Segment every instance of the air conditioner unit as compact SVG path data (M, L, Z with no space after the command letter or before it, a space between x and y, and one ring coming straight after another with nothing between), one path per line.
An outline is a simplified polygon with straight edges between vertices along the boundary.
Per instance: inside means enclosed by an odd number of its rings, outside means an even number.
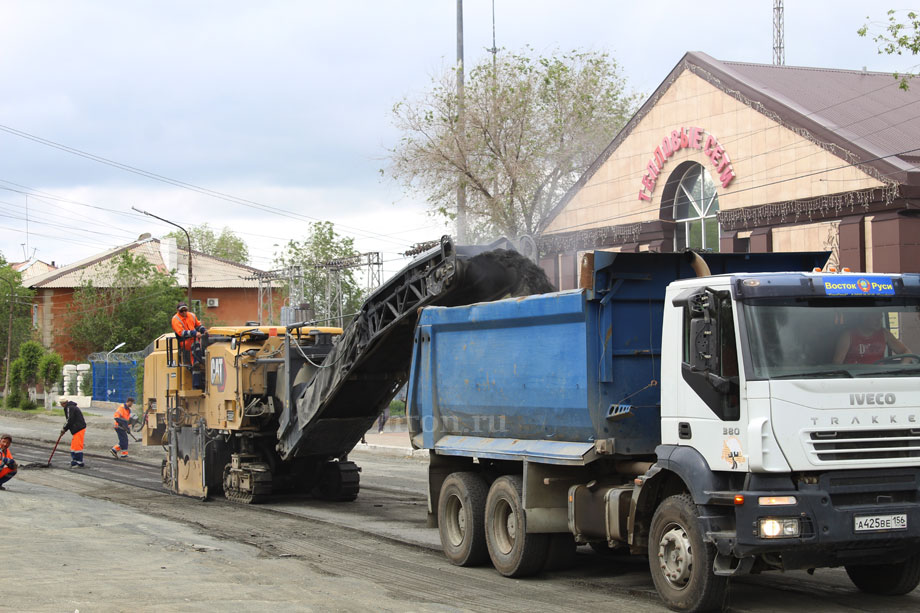
M209 307L218 307L219 305L219 299L217 298L207 298L206 301L206 306Z

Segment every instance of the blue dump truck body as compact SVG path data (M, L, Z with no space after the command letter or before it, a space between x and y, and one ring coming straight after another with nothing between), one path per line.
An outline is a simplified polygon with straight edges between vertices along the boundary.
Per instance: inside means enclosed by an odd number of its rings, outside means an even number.
M409 391L423 431L422 446L446 454L475 450L478 456L500 458L512 455L553 463L579 463L598 439L614 438L628 442L622 451L634 454L652 454L659 441L658 429L659 401L656 387L648 383L658 380L657 363L652 347L660 346L660 323L652 330L647 303L641 305L643 319L637 326L617 326L618 336L598 343L598 303L589 301L587 291L570 291L454 308L425 308L416 331L416 353ZM616 421L607 420L612 407L627 402L631 403L635 419ZM622 358L614 361L615 370L600 367L602 354L607 350ZM660 321L660 314L651 316L651 321ZM632 390L644 389L626 399Z

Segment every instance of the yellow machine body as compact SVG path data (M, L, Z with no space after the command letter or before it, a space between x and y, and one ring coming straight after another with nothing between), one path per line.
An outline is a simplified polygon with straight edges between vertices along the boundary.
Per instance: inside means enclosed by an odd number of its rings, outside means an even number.
M271 472L257 458L266 454L252 452L253 446L273 439L277 426L277 415L284 403L288 402L291 385L309 381L322 358L322 347L331 347L334 338L342 334L341 328L306 326L290 332L281 326L211 327L198 360L192 365L189 353L180 350L179 340L173 333L158 337L144 363L144 392L145 404L143 445L163 445L167 452L163 465L163 484L175 493L204 498L218 485L230 490L228 497L239 487L242 499L258 497L271 487ZM284 358L291 346L306 358L293 362ZM316 358L312 360L304 353L311 351ZM296 372L285 371L296 367ZM256 485L262 478L263 486Z

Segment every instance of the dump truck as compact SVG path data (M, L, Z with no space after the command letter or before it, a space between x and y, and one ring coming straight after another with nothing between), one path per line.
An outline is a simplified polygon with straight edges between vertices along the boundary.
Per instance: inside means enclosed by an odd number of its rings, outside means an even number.
M917 333L920 310L920 276L913 274L863 274L823 271L827 254L704 254L622 253L598 251L584 255L580 289L464 306L423 308L415 332L407 405L413 447L429 450L428 491L429 524L438 528L445 557L460 567L491 563L502 576L521 577L566 563L580 543L608 553L647 556L654 585L668 607L682 612L718 609L730 577L767 571L843 566L856 588L876 595L901 595L915 589L920 579L920 356L905 350Z
M360 491L360 468L347 457L408 378L417 309L427 305L457 305L552 289L541 269L515 251L505 238L485 246L455 246L447 236L422 253L370 295L346 328L325 327L312 320L283 326L216 326L197 338L192 350L184 352L176 335L167 333L154 341L144 364L144 416L142 423L144 445L163 445L162 479L167 490L201 499L220 494L239 503L258 503L280 492L307 493L332 501L353 501Z

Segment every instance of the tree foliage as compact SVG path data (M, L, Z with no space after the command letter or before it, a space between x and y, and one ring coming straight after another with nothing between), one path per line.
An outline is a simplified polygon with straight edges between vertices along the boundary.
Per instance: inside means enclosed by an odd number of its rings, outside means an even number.
M249 259L248 247L244 240L238 237L229 227L224 227L218 235L210 228L208 222L198 226L193 226L188 229L188 233L191 240L193 250L240 264L247 264ZM175 238L178 249L188 249L188 240L184 232L176 230L166 234L164 238Z
M447 70L432 80L431 88L416 101L404 100L393 107L393 122L402 134L399 144L389 151L389 174L395 179L426 198L434 214L451 218L457 216L456 189L461 178L466 188L470 235L480 239L536 233L552 208L610 142L635 110L639 96L626 93L626 83L616 62L605 53L581 50L540 58L528 48L519 53L504 51L470 68L464 78L465 90L462 102L456 92L456 69Z
M903 11L889 10L887 14L888 22L881 32L876 29L878 24L871 24L867 15L867 23L857 30L858 35L862 37L870 36L873 41L878 45L878 53L889 55L903 55L907 53L916 56L920 51L920 15L913 11L907 11L902 18ZM916 71L903 73L897 72L893 73L894 78L899 80L900 89L909 90L909 80L916 76Z
M73 310L69 323L69 331L74 348L87 353L110 350L119 343L125 342L124 352L141 350L156 337L170 330L170 321L178 301L184 298L184 290L177 287L175 279L165 272L158 271L148 260L125 251L111 261L110 280L107 287L96 287L90 282L84 282L74 291Z
M311 225L310 235L303 241L290 240L280 252L275 252L273 265L277 268L300 267L304 282L304 301L314 309L316 318L327 325L337 325L330 319L337 315L337 307L327 305L327 283L334 283L336 273L328 269L325 264L337 260L353 258L359 254L354 247L352 238L339 236L335 231L332 222L316 222ZM342 313L346 315L353 313L360 307L363 296L354 268L344 268L338 272L342 298Z
M44 347L36 341L25 341L20 347L19 356L16 360L20 362L20 380L26 385L32 387L40 381L39 366L42 358L45 353Z
M7 345L9 340L11 361L18 354L20 345L31 337L31 298L34 292L22 286L20 273L12 269L0 254L0 319L3 323L2 330L0 334L0 363L4 361L7 354ZM1 370L4 366L0 368L0 385L5 379L5 371ZM13 315L12 329L9 327L10 307Z
M7 404L11 406L15 404L14 399L20 399L19 407L29 409L34 408L34 403L30 400L27 389L35 386L42 378L41 366L46 355L44 347L40 343L31 340L22 343L19 348L19 357L11 362L10 369L10 392ZM54 355L60 360L60 356Z
M63 365L63 358L57 353L52 351L44 354L41 358L38 365L38 378L46 389L52 386L62 379Z

